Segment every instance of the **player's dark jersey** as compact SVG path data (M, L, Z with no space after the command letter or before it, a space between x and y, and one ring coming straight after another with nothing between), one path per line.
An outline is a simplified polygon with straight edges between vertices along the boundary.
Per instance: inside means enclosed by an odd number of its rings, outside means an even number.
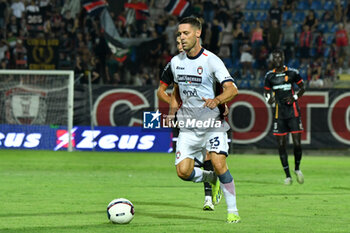
M161 83L166 85L167 86L171 85L174 81L174 77L172 72L171 69L171 63L169 62L165 67L162 73L160 80Z
M300 110L297 101L293 102L292 104L288 104L285 99L286 97L294 95L294 86L293 88L294 83L299 84L303 82L302 78L299 74L298 70L291 68L285 66L285 70L280 73L276 73L274 69L266 73L265 78L265 83L264 87L267 91L271 90L274 92L276 101L275 114L274 114L276 119L286 119L294 117L300 117Z

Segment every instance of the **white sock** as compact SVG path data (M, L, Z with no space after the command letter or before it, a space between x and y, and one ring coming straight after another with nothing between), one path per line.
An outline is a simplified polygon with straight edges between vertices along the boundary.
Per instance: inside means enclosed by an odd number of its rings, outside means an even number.
M194 167L194 172L195 172L194 176L191 180L196 183L203 182L208 182L212 183L215 175L213 171L207 171L200 169L202 168Z
M205 201L207 201L212 202L212 196L205 196Z
M223 184L224 183L220 183L222 190L223 191L227 206L227 209L228 213L233 213L237 215L238 215L238 211L237 207L236 198L235 187L233 179L231 182Z

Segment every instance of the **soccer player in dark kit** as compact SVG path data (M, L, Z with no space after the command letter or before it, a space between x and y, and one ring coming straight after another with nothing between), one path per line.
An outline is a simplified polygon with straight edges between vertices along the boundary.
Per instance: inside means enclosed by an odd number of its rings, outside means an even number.
M294 172L296 174L297 182L301 184L304 182L304 176L300 169L300 164L302 156L301 139L301 134L303 129L300 117L300 111L298 103L298 99L305 93L304 84L302 78L299 74L298 70L284 66L284 54L282 50L277 49L272 52L272 60L274 69L266 73L265 77L264 94L266 101L271 105L275 104L274 112L273 133L275 136L278 143L278 149L280 158L286 177L283 184L292 185L292 180L289 169L288 160L288 155L286 149L286 135L291 132L294 148L295 169ZM295 84L299 87L299 91L296 93L294 89Z

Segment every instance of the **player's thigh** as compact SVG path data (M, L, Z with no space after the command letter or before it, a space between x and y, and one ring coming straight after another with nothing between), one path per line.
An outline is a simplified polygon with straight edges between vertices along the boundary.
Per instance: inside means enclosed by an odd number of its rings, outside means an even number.
M204 156L203 155L203 150L202 146L203 142L203 138L197 137L193 132L187 131L185 132L180 132L178 137L177 144L175 161L175 165L177 165L182 161L187 158L189 158L193 160L197 160L201 163L203 163Z
M304 130L303 129L302 123L300 117L296 117L289 119L288 122L289 131L292 133L300 133Z
M227 169L226 159L227 155L218 153L211 151L213 152L210 152L211 161L213 165L214 169L216 173L216 174L220 175L224 174L227 170L228 168Z
M279 119L274 118L273 125L273 134L278 136L285 135L289 132L289 128L287 122L287 120L286 119L282 119L278 118Z

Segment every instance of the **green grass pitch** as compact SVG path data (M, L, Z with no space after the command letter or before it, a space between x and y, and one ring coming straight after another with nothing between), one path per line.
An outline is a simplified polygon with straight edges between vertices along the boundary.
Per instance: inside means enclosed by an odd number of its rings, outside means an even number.
M227 161L236 184L238 207L243 222L236 224L226 224L226 204L223 199L213 212L202 211L203 200L203 185L183 181L177 177L174 165L174 154L76 152L20 151L0 150L0 233L39 233L46 232L61 233L156 232L301 232L350 232L350 157L342 156L303 156L302 167L305 177L305 183L301 186L294 180L293 186L283 186L284 175L277 155L230 155ZM106 213L106 206L113 198L123 197L133 201L135 208L135 217L129 225L117 225L109 223ZM291 155L288 159L293 168L294 159Z

